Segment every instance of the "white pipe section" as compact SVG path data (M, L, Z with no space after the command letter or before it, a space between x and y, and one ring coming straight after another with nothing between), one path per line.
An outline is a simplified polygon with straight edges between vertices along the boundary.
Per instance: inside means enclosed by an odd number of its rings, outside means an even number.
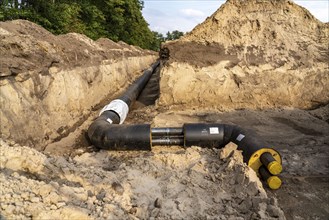
M112 101L101 110L99 114L100 116L103 112L111 110L115 112L119 115L120 119L120 124L122 124L125 120L129 111L129 106L123 101L119 99L116 99Z

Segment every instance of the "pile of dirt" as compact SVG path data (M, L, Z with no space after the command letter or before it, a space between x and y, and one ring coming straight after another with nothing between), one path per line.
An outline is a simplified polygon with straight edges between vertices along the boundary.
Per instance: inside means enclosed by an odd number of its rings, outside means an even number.
M12 139L19 143L42 149L48 144L61 139L81 125L90 114L90 110L97 108L99 103L110 97L112 98L123 90L153 62L158 58L156 53L126 44L122 42L116 43L108 39L101 39L94 41L81 34L71 33L63 35L55 36L41 27L31 22L22 20L0 22L0 98L1 136L6 139Z
M329 23L325 24L317 20L305 9L288 0L270 1L251 0L247 1L229 0L224 4L211 16L185 36L178 40L166 43L162 47L162 56L168 59L162 71L161 91L162 95L159 104L164 106L171 105L190 107L204 107L211 106L222 110L244 108L262 109L266 108L288 106L302 108L314 108L329 102L329 69L328 65L329 55Z
M7 218L60 219L148 219L152 218L167 219L203 219L207 218L230 219L255 219L264 218L268 219L285 218L275 199L268 198L255 173L242 162L240 152L234 150L234 146L228 146L220 151L195 147L185 149L156 148L152 153L118 152L101 151L96 153L88 153L71 158L47 156L33 149L0 140L0 163L2 172L0 176L1 214Z
M63 35L55 36L40 26L31 22L24 20L13 20L15 21L0 22L0 44L1 52L0 61L1 65L0 74L1 77L8 76L16 76L20 74L25 74L30 71L34 71L45 75L49 74L49 68L55 67L61 70L66 69L72 69L76 67L89 67L94 65L98 65L107 60L118 60L122 57L155 55L154 52L146 50L123 43L116 43L108 39L101 38L95 42L84 35L75 33L71 33Z

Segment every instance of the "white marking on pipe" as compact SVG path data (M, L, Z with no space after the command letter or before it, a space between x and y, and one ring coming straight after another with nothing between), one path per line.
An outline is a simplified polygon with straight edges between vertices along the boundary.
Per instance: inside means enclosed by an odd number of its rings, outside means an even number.
M237 141L241 141L245 136L246 135L241 134L240 133L236 139Z
M108 117L106 121L110 123L111 124L114 122L109 118Z
M219 134L219 130L218 127L210 127L209 130L210 130L210 134Z
M129 106L123 101L119 99L117 99L112 101L102 109L99 115L101 115L103 112L108 111L110 110L115 112L119 115L120 119L120 124L122 124L125 120L129 111Z

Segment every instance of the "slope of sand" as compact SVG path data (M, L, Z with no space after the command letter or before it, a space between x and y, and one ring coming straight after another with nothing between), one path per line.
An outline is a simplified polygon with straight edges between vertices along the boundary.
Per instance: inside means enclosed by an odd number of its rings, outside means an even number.
M241 1L229 0L218 9L215 13L185 36L178 40L166 43L162 47L162 56L168 59L162 71L162 80L160 85L162 94L159 104L164 106L173 105L188 107L210 107L225 110L244 108L261 109L286 106L301 108L314 108L329 102L329 69L328 65L329 55L329 23L325 24L317 20L305 9L289 1L284 0L276 1Z

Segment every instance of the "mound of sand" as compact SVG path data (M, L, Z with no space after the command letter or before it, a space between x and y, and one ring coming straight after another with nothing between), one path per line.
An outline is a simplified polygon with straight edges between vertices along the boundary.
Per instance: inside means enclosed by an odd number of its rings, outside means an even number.
M187 107L205 107L209 106L224 110L228 109L245 108L261 109L286 106L302 108L313 108L329 102L329 69L328 65L329 55L329 24L322 23L315 18L305 9L288 0L272 1L263 1L253 0L247 1L229 0L212 15L181 39L162 45L162 57L167 57L168 61L162 71L161 92L160 105L183 105Z

